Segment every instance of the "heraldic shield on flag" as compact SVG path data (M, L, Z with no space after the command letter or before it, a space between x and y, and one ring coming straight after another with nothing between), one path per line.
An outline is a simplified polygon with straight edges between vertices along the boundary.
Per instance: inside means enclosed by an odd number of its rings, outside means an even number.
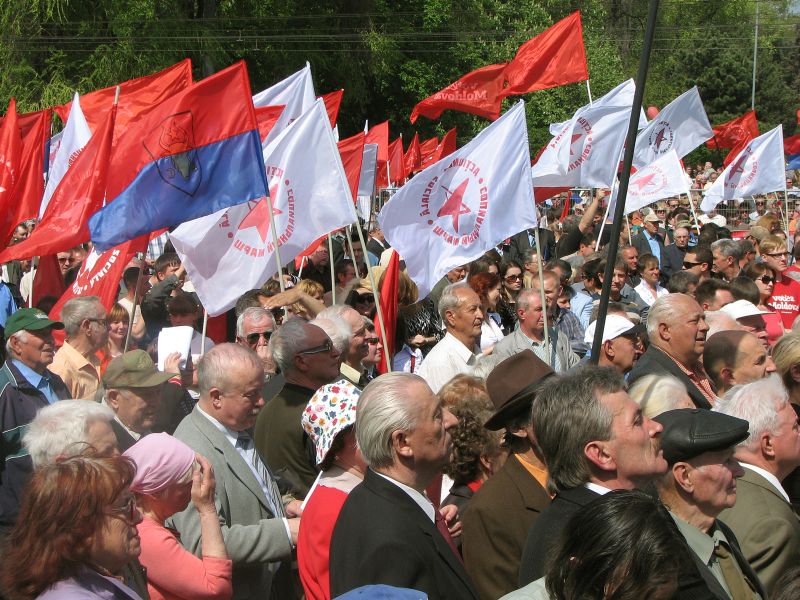
M377 219L387 239L405 261L409 275L418 286L421 297L427 294L441 277L452 268L473 260L507 237L536 224L524 106L520 101L494 123L483 130L471 142L426 169L403 186L383 208Z
M159 174L165 182L190 196L194 195L202 181L202 168L196 150L194 132L194 119L191 111L186 111L168 116L151 131L143 143L145 149L155 164Z

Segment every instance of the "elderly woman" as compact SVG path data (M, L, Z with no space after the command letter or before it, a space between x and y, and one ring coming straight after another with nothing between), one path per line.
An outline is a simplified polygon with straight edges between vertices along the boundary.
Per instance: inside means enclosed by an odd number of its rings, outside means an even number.
M122 457L97 458L74 457L44 466L34 472L22 501L19 517L11 532L0 569L3 595L12 600L142 600L140 596L119 578L126 565L140 554L140 540L136 527L142 518L129 487L136 469L129 459Z
M483 322L481 326L480 347L483 352L491 349L495 344L503 339L504 334L500 326L501 319L496 310L501 299L501 280L498 274L487 272L482 272L468 277L468 284L477 294L480 300L483 317Z
M145 435L123 454L136 465L136 474L130 485L144 518L138 525L142 551L140 561L147 570L148 590L151 600L226 600L232 597L232 562L228 558L215 505L215 482L211 465L182 442L165 433ZM196 557L181 546L174 531L166 528L163 523L174 514L187 508L190 498L199 514L202 545L202 558Z
M297 556L300 578L308 600L326 600L330 598L329 576L329 548L334 526L342 506L351 490L363 480L366 469L366 465L356 445L354 427L360 390L344 379L335 383L323 386L315 392L301 416L302 427L314 444L316 452L316 462L322 472L306 497L297 546Z

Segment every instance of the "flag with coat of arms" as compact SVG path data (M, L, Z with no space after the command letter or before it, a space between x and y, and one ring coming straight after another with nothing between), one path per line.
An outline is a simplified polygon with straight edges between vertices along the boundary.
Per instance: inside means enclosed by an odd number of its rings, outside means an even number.
M496 121L484 129L469 143L423 171L403 186L384 206L377 218L387 240L405 261L408 273L419 288L420 297L425 297L441 277L451 269L475 259L504 239L537 224L530 174L530 160L524 103L520 101Z

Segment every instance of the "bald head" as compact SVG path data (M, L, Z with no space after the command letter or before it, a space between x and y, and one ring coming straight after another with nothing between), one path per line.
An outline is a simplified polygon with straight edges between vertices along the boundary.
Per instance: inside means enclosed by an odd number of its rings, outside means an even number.
M768 355L761 342L755 334L741 330L719 331L708 338L706 342L703 354L703 363L706 370L716 387L717 395L721 396L735 385L745 384L759 380L775 370L774 363Z

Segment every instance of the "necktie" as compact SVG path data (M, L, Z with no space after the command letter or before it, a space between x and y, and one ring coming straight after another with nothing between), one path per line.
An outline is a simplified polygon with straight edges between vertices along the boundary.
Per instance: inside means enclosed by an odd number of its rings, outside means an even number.
M720 541L716 546L714 552L717 558L725 580L733 600L753 600L755 597L754 590L752 586L739 569L735 558L731 553L724 542Z
M444 518L439 510L438 510L434 504L435 521L435 525L459 561L463 562L459 553L451 536Z
M415 355L413 354L411 355L410 366L410 371L411 373L415 373L415 362L416 364Z
M273 477L253 446L253 440L248 431L240 431L237 436L236 449L244 452L240 453L256 474L265 496L268 506L274 517L284 517L282 500L273 482Z

